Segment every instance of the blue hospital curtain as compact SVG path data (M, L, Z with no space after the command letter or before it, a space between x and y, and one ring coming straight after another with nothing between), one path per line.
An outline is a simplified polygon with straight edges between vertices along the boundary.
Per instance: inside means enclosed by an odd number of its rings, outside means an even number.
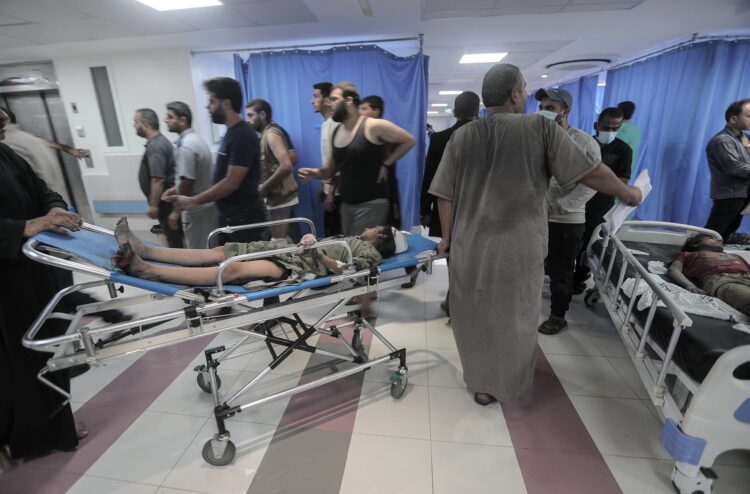
M703 226L708 218L712 203L710 196L710 175L705 154L705 147L709 139L725 126L724 111L731 102L750 96L750 40L735 41L709 41L680 48L609 72L604 100L606 106L616 106L619 101L630 100L638 105L632 121L642 129L641 144L633 176L643 169L648 169L654 186L652 193L636 213L641 219L668 221ZM750 222L745 220L740 231L750 230Z
M247 99L260 98L268 100L273 107L273 119L287 130L297 150L299 161L296 167L320 166L320 128L323 121L320 115L313 112L311 105L312 87L316 82L329 81L334 83L347 80L356 84L362 98L375 93L385 100L385 118L405 129L415 137L417 143L411 151L398 162L397 174L399 182L402 220L401 228L408 229L419 224L419 202L425 155L428 57L419 54L408 57L398 57L377 46L364 45L337 48L321 51L297 50L251 54L247 63ZM307 183L298 182L300 203L295 209L295 215L312 218L319 232L323 232L323 206L316 197L320 186L318 180Z
M594 134L593 124L596 118L596 99L598 75L584 77L561 85L559 87L568 91L573 96L573 107L568 118L568 124L589 134Z

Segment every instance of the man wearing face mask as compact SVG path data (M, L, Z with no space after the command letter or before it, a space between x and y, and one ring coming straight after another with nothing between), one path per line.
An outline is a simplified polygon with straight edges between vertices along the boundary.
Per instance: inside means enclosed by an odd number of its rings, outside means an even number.
M750 98L731 103L725 113L726 127L710 140L706 148L706 152L711 175L711 195L713 206L705 228L718 232L725 239L739 228L742 218L742 211L747 206L750 183L750 147L747 136L742 132L750 129Z
M601 161L609 167L620 180L627 184L631 176L631 171L633 156L632 150L628 144L616 137L624 121L624 115L621 109L614 107L608 107L601 112L594 126L596 131L595 137L600 146ZM591 273L585 261L585 251L594 229L603 222L603 216L614 206L614 197L597 192L586 205L586 223L583 246L579 255L574 280L574 294L581 294L585 289L585 283Z
M567 326L565 318L573 292L573 280L576 258L580 250L585 228L586 217L585 213L586 205L596 192L583 184L575 183L565 188L561 187L556 178L551 176L549 190L548 223L549 236L546 263L547 272L550 278L551 308L549 318L539 326L538 331L543 334L550 335L556 334ZM573 140L592 163L601 161L600 147L595 139L581 130L571 127L567 120L573 105L572 95L564 89L555 88L551 89L539 89L534 96L540 103L540 115L557 123Z

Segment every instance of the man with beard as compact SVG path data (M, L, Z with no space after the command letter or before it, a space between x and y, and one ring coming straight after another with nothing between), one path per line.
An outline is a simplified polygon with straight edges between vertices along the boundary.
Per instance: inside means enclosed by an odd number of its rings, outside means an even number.
M579 181L598 191L615 195L629 205L638 205L642 198L640 191L626 186L604 165L590 160L559 125L538 115L523 115L527 98L525 81L517 66L499 63L490 69L483 79L482 94L488 117L467 124L455 131L446 148L428 193L437 197L443 237L438 247L439 252L450 250L450 302L452 326L466 384L480 405L516 400L531 387L535 366L538 318L541 308L544 258L547 250L547 221L549 176L554 176L563 189Z
M298 174L303 181L313 178L330 178L335 168L341 174L339 184L341 191L342 205L341 212L343 235L356 235L365 228L385 224L388 214L388 206L386 183L389 167L405 155L414 145L416 141L407 131L386 120L363 117L358 114L360 99L356 86L350 82L341 82L333 87L330 97L333 113L332 117L334 121L341 123L335 130L332 137L332 155L321 168L300 168ZM385 158L384 149L386 144L394 145L392 152Z
M262 99L255 99L246 104L247 121L261 134L261 178L262 182L259 188L260 194L265 200L271 221L291 218L292 208L299 203L297 192L297 185L293 175L293 163L285 130L272 120L272 107L268 102ZM286 244L290 224L279 224L271 227L272 240Z
M176 133L180 136L174 145L174 157L177 168L175 186L164 192L164 198L174 195L194 196L203 192L211 187L212 163L211 153L207 144L192 128L192 113L188 105L183 102L176 101L167 104L166 117L164 121L170 132ZM209 233L217 227L218 213L213 202L208 202L187 210L182 210L176 206L169 217L169 226L175 230L180 223L184 232L185 247L190 248L206 248Z
M215 202L219 212L219 227L243 225L266 221L267 215L259 190L260 176L260 149L258 137L250 125L241 118L242 92L239 83L233 79L224 77L217 77L205 81L204 85L209 97L208 109L213 123L226 125L227 129L219 148L214 171L213 184L209 189L193 196L171 195L167 199L183 210L189 210L205 203ZM222 234L219 243L232 242L248 242L264 240L268 229L248 229L238 231L228 235Z
M147 139L145 146L146 149L141 161L138 178L141 189L148 201L149 208L147 213L150 218L158 220L167 239L168 247L183 248L183 239L181 227L178 223L174 229L169 226L168 219L173 209L172 205L161 199L164 191L174 185L175 167L172 143L159 132L159 121L156 113L151 108L143 108L136 111L134 115L134 128L138 136Z

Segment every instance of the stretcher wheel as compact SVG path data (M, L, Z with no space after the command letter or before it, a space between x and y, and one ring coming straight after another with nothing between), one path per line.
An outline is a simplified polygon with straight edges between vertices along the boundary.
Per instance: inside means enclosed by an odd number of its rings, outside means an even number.
M597 304L600 300L600 294L598 290L594 288L587 290L584 297L584 302L586 306L591 307Z
M207 393L212 393L211 385L210 380L206 372L199 372L197 376L197 383L201 390ZM220 389L222 384L220 376L217 373L216 378L217 387Z
M232 441L228 439L223 440L213 439L209 439L204 445L202 452L203 459L208 463L214 466L224 466L230 464L233 460L236 454L236 447ZM218 457L216 449L220 450L223 445L223 450Z
M390 379L391 383L390 392L391 396L396 399L400 399L403 395L406 389L408 382L408 375L405 370L398 370L393 372Z

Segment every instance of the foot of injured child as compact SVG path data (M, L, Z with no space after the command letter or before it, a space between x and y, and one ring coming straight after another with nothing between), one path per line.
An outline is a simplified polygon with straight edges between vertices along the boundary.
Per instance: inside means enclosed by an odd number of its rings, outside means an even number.
M321 276L332 274L340 274L349 262L349 251L351 251L353 267L359 270L378 265L384 258L405 250L407 245L402 233L388 226L378 226L366 229L357 237L332 238L345 241L348 248L340 243L318 248L308 248L317 241L312 235L305 235L299 245L307 248L300 253L270 255L263 259L240 262L228 265L222 274L222 282L228 284L243 284L256 280L296 280L310 275ZM160 247L144 244L130 229L126 217L121 217L114 232L119 248L113 259L115 266L132 276L165 282L200 286L215 285L218 273L218 264L237 255L270 251L278 248L275 242L228 243L222 247L211 249L184 249ZM177 265L172 267L146 261L153 261Z

